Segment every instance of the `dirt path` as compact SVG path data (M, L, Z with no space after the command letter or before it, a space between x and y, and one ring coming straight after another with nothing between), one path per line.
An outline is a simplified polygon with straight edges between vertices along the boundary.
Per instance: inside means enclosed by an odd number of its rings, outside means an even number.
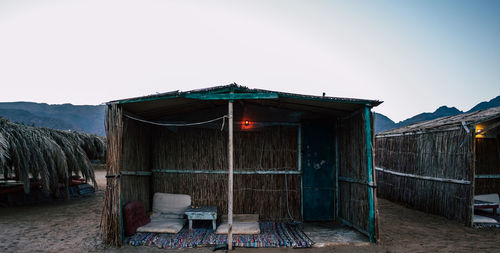
M403 252L407 251L420 252L433 252L437 251L444 252L500 252L500 229L496 228L486 229L475 229L467 227L461 224L436 215L430 215L423 212L412 210L382 199L379 202L379 209L381 220L381 246L392 252Z
M101 213L104 194L104 187L103 172L101 172L99 183L99 189L94 196L85 198L67 201L62 201L18 207L0 208L0 252L60 252L97 250L101 243L100 239L97 235L99 227Z
M10 208L0 208L0 252L150 252L211 252L211 248L207 248L180 250L163 250L147 247L135 247L127 246L117 249L102 246L98 233L104 195L104 171L97 171L99 189L93 197L69 201ZM381 241L379 245L361 246L347 246L328 248L298 250L302 252L449 252L500 252L500 229L472 229L444 218L409 209L385 200L379 200L380 224ZM288 249L237 249L236 252L279 252L292 251Z

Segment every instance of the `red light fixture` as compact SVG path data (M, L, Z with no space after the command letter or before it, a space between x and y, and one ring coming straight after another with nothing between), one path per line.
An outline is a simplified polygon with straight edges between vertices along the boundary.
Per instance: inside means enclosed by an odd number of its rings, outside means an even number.
M244 123L245 126L249 126L250 122L247 120L245 120Z

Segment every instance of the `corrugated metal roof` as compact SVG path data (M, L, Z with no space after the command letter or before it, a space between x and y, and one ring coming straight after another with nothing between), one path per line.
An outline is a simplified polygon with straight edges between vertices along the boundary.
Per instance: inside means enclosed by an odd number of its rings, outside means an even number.
M355 103L370 106L376 106L382 103L384 101L363 99L320 96L307 95L282 92L259 89L253 89L235 84L230 84L230 85L210 87L208 88L191 90L182 92L178 90L174 91L150 95L118 100L108 102L108 104L119 103L119 104L126 103L134 103L139 102L174 98L185 97L190 94L209 94L229 92L232 91L238 93L274 93L278 94L280 98L289 98L330 102L336 102Z
M381 137L402 134L422 132L440 131L444 130L457 128L462 127L465 125L468 127L477 124L489 121L500 117L500 107L496 107L485 110L483 110L452 116L443 117L428 121L417 123L410 125L390 130L383 132L377 134L377 137Z
M257 94L275 94L278 98L266 99L246 99L245 102L255 102L265 106L277 106L294 110L324 111L337 112L338 115L349 113L365 106L373 107L382 103L382 101L374 100L306 95L258 89L252 89L234 84L226 85L188 91L175 91L145 96L112 101L107 104L119 104L131 112L150 118L163 114L168 114L168 110L179 112L179 110L190 110L206 108L225 103L225 100L207 100L192 98L201 95L208 95L236 93Z

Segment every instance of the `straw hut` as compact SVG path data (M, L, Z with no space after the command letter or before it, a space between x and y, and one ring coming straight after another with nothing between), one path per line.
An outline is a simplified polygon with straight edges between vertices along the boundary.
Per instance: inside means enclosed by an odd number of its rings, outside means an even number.
M68 189L70 177L74 174L83 176L86 180L92 180L96 186L94 175L93 168L89 159L96 160L103 158L105 146L104 139L95 135L73 132L27 126L14 123L4 118L0 117L0 171L2 175L2 180L13 180L23 183L24 192L28 194L32 185L39 186L47 196L51 194L58 196L60 185L64 188L66 193L64 197L68 197ZM10 188L8 184L3 184L2 189Z
M485 110L427 121L380 133L376 135L376 156L378 196L392 201L399 202L422 211L441 215L471 226L473 221L475 195L496 193L500 195L500 144L499 140L500 128L500 107Z
M103 238L105 242L117 245L122 244L122 223L120 207L133 200L142 200L150 211L153 192L181 193L190 195L195 206L216 205L220 214L227 214L230 209L235 213L254 213L260 215L261 220L341 221L365 233L372 241L376 241L377 229L375 183L372 153L373 119L370 109L381 101L303 95L248 88L233 84L184 92L177 91L109 102L107 106L106 124L107 144L107 188L102 219Z

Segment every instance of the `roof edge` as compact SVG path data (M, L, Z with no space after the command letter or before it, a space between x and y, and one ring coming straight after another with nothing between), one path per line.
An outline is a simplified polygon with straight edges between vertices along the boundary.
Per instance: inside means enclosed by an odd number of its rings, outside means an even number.
M371 107L379 106L384 101L352 98L347 98L323 96L319 96L300 94L258 89L251 89L247 87L238 85L235 83L232 84L220 86L216 86L202 89L197 89L183 92L178 90L174 91L156 94L143 96L111 101L106 103L107 105L116 104L124 104L142 102L166 99L179 98L186 98L186 95L205 93L210 94L212 93L233 92L243 91L253 93L259 92L260 93L274 93L278 94L278 97L321 101L343 103L347 103L362 104Z

